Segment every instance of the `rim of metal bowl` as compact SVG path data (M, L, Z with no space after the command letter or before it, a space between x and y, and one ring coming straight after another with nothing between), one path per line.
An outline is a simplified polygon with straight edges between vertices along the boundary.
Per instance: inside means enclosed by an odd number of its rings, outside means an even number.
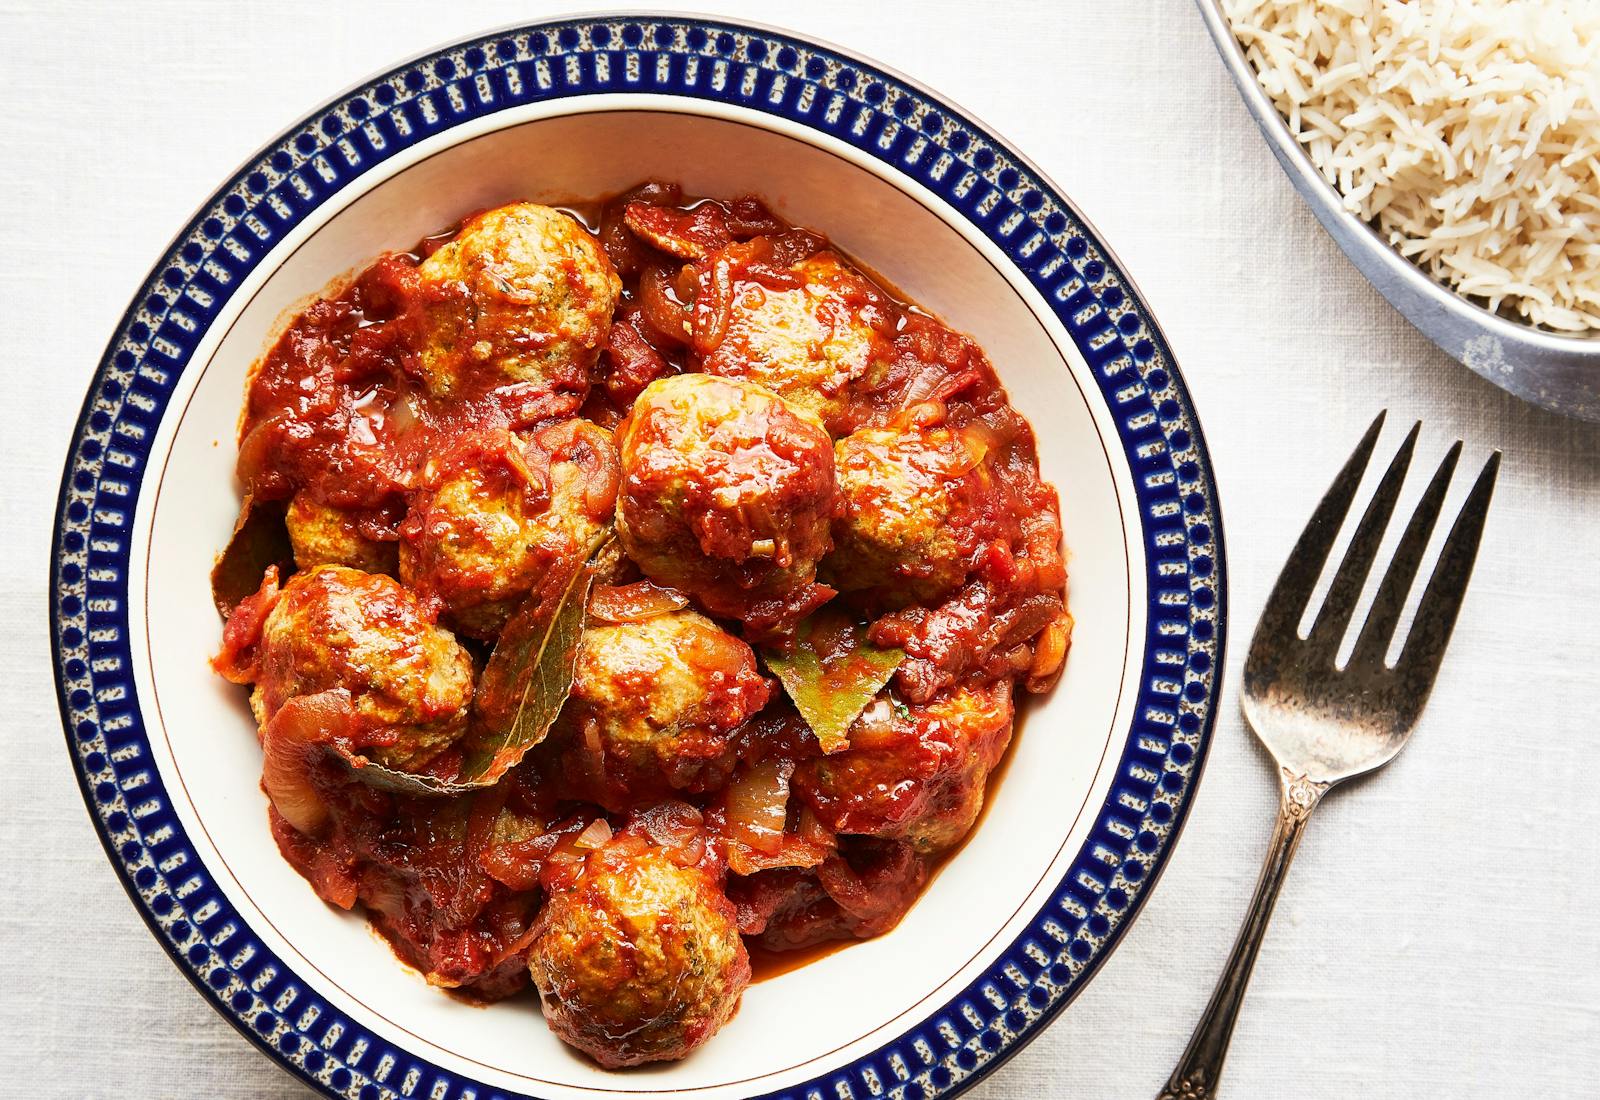
M1345 209L1339 192L1321 174L1261 85L1235 34L1221 0L1196 0L1196 5L1222 59L1284 172L1341 249L1382 295L1441 350L1500 387L1533 404L1576 418L1600 422L1600 335L1558 334L1512 320L1492 311L1440 283L1389 245L1370 224Z

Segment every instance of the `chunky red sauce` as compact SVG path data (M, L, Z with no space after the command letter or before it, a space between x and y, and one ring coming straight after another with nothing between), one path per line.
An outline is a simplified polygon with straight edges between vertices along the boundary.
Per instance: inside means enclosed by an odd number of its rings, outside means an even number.
M754 199L686 201L673 185L648 184L584 212L589 229L546 208L513 203L374 263L347 286L302 310L260 363L248 386L237 472L255 502L285 501L297 572L273 570L228 619L218 670L255 687L273 832L284 855L331 905L362 906L402 959L439 984L487 1001L539 982L553 1028L607 1066L683 1055L730 1015L752 967L766 975L894 926L973 827L1013 734L1016 692L1050 688L1070 641L1057 494L1040 478L1032 433L972 340L889 294L811 231L788 226ZM594 590L566 704L544 741L495 785L449 799L390 792L367 783L332 748L408 773L449 780L468 774L471 737L517 708L480 689L486 659L519 608L550 596L613 531L622 554ZM888 686L851 721L843 751L829 753L764 666L800 643L846 683L863 629L872 644L906 653ZM820 606L846 627L803 630Z

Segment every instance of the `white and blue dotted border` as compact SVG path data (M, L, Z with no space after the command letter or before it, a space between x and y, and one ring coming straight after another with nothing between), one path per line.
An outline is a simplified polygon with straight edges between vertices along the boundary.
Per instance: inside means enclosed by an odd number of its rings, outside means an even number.
M1133 288L1074 208L1002 142L925 91L858 59L783 33L681 18L609 16L540 24L460 44L413 61L318 110L243 168L186 227L131 304L95 376L75 431L61 487L51 561L52 622L60 710L83 793L111 860L160 943L221 1013L295 1075L331 1097L484 1100L514 1096L440 1068L379 1038L320 997L262 943L222 894L190 845L152 761L132 678L128 588L131 524L156 427L202 336L244 277L310 210L395 152L463 122L523 103L601 93L665 93L744 106L830 134L892 166L947 201L1002 250L1049 302L1093 371L1132 468L1146 554L1150 607L1134 721L1096 824L1051 900L984 974L924 1022L851 1065L769 1096L774 1100L949 1097L963 1091L1019 1049L1073 997L1121 936L1171 851L1206 755L1218 696L1227 592L1219 507L1199 424L1165 341Z

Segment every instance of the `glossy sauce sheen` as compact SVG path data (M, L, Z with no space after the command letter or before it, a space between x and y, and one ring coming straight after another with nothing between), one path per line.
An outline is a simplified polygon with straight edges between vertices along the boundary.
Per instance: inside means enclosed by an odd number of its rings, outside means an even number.
M1004 782L1016 755L1016 746L1024 720L1031 708L1027 699L1018 706L1014 719L1012 739L998 762L988 775L985 785L985 801L965 838L954 846L929 860L925 891L951 862L958 858L990 813L994 794ZM749 946L753 982L757 983L778 978L831 955L859 941L855 939L830 939L801 948L782 951L767 950L755 942Z
M255 501L287 501L299 573L268 577L230 616L217 666L229 679L255 684L273 832L284 855L332 905L363 907L403 960L458 994L488 1002L524 989L532 963L558 1034L607 1066L682 1056L721 1026L748 979L776 976L861 938L889 932L970 833L1009 754L1019 693L1053 686L1070 640L1057 494L1040 479L1033 437L975 343L883 289L813 232L785 225L755 200L685 200L673 185L647 184L606 202L563 207L599 244L547 209L512 203L385 257L295 318L251 375L242 426L238 474ZM391 793L362 782L328 747L448 781L463 773L465 732L483 725L490 700L468 698L507 620L578 567L615 525L623 556L594 591L571 694L547 739L494 786L448 800ZM906 652L889 685L850 726L846 750L827 756L761 659L786 652L820 606L854 630L805 633L828 674L844 677L861 638ZM653 927L629 925L630 890L661 898ZM696 1002L647 984L677 965ZM614 1014L634 1010L682 1024L636 1028ZM532 279L517 281L530 239L544 249ZM602 941L616 948L599 971L581 955Z

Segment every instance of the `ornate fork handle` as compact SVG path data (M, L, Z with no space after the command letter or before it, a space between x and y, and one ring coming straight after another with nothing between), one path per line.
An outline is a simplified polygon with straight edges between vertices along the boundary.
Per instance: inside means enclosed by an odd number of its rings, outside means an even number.
M1331 785L1315 782L1282 768L1280 805L1270 848L1255 889L1250 907L1217 985L1183 1055L1157 1100L1212 1100L1253 967L1279 893L1310 815Z

